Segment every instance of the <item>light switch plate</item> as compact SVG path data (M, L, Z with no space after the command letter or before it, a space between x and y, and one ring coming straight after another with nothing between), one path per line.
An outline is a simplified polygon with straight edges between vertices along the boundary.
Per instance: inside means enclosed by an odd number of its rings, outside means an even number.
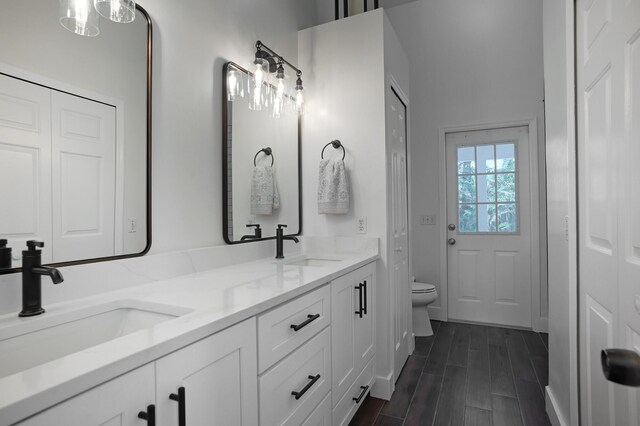
M436 223L436 216L434 215L422 215L420 218L420 225L435 225Z
M364 217L358 217L356 220L356 233L359 234L366 234L367 232L367 220L366 216L362 216Z
M137 220L134 218L130 218L128 221L128 233L136 233L137 231Z

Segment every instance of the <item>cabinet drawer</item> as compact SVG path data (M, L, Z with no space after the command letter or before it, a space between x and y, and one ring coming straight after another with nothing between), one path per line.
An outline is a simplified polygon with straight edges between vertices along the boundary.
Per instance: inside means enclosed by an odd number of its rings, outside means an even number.
M260 405L260 424L269 426L282 425L295 426L300 425L329 393L331 384L330 335L330 327L320 333L279 363L259 379ZM299 392L298 399L291 392Z
M301 426L332 426L331 395L330 392L309 416L304 422Z
M326 285L322 287L284 304L258 317L258 345L259 373L263 372L311 338L330 323L330 286Z
M333 425L347 425L357 410L363 402L367 393L369 393L374 380L374 363L372 359L364 368L358 377L333 410ZM355 401L358 397L360 401Z

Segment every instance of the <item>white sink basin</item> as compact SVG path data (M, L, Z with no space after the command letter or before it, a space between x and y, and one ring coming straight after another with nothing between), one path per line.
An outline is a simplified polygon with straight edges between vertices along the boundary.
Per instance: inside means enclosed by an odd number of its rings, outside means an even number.
M305 255L305 256L284 262L285 265L301 266L306 267L322 267L334 264L343 260L343 258L334 256L323 256Z
M4 324L0 323L0 378L22 371L146 328L188 313L189 309L166 305L129 300L123 300L94 306L68 312L51 314L47 313L35 318L16 319Z

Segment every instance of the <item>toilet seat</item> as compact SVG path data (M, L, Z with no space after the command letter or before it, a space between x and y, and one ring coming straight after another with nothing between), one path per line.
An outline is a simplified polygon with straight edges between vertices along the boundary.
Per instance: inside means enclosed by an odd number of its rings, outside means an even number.
M412 283L412 294L432 293L436 291L435 286L431 284L421 283L416 282Z

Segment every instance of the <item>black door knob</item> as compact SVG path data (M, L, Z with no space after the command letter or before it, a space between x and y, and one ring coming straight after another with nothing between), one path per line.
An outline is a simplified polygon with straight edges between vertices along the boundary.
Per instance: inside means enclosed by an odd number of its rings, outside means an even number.
M640 387L640 355L634 351L625 349L604 349L601 353L601 362L604 375L607 380L623 385L635 387Z

